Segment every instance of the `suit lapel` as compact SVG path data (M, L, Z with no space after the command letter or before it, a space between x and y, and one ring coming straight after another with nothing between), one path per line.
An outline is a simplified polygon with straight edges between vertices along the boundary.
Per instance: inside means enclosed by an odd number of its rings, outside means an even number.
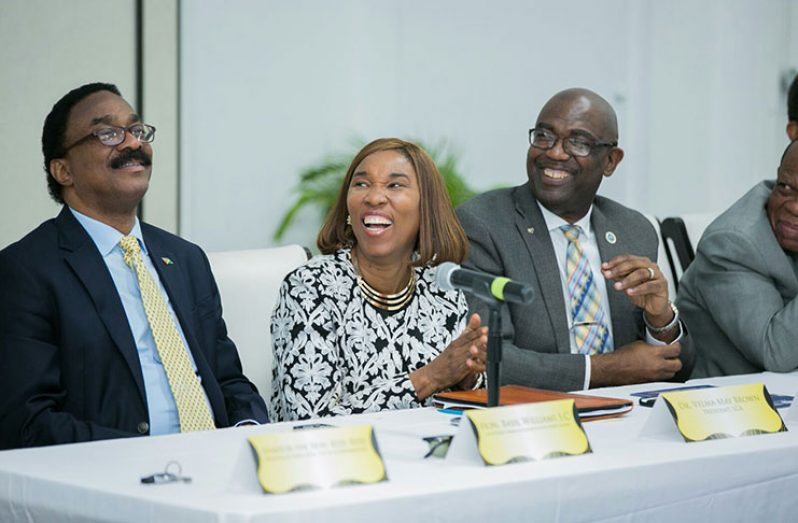
M146 405L146 396L140 362L129 323L117 290L106 265L92 240L65 205L56 220L56 225L59 231L59 247L64 253L64 259L81 282L90 296L97 312L117 348L122 354L129 367L138 388L142 400Z
M595 236L602 262L609 260L616 256L626 254L628 249L624 248L625 240L621 232L615 229L602 211L599 205L594 203L591 216L591 223ZM609 308L612 319L613 334L622 332L622 325L618 322L627 316L625 309L630 307L631 303L625 295L615 290L612 286L614 282L605 279L605 285L609 303Z
M560 272L547 226L537 203L532 195L530 187L526 184L515 190L516 216L516 225L521 235L525 240L525 244L533 261L534 270L545 306L541 308L547 312L554 331L558 353L570 353L570 339L561 279Z
M195 300L188 294L191 287L191 275L187 272L188 268L181 262L182 258L177 257L159 232L146 224L142 224L142 232L151 260L168 295L173 309L177 317L188 345L187 349L191 352L201 379L201 383L211 404L214 417L218 423L223 425L227 423L225 403L216 385L216 378L202 350L194 329Z
M185 315L193 312L192 302L186 293L190 287L190 280L185 272L187 268L175 262L176 258L172 252L150 228L142 224L142 232L151 260L168 295L173 309L179 320L187 340L192 341L194 333L190 316Z

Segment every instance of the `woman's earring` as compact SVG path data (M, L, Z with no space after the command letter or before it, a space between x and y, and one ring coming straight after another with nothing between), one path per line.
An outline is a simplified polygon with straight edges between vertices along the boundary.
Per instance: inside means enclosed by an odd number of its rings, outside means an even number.
M347 215L346 222L347 225L351 226L351 216L349 215Z

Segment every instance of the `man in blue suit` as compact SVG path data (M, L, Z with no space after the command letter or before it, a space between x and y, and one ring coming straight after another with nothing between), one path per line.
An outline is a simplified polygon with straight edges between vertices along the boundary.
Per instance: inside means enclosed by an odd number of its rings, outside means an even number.
M93 83L74 89L57 102L44 122L42 144L50 194L64 207L58 215L0 252L0 448L46 445L142 435L152 435L268 421L265 404L252 383L243 375L236 348L227 335L218 291L205 255L199 247L137 219L136 210L149 185L155 128L144 123L112 84Z

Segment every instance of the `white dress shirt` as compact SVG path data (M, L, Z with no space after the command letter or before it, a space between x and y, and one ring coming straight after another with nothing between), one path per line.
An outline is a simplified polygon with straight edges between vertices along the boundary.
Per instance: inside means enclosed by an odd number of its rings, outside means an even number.
M89 235L97 247L109 271L120 298L132 332L142 370L149 416L150 435L156 435L180 432L180 427L177 407L146 316L137 278L134 272L124 261L124 255L119 243L124 235L112 227L93 219L70 208L70 210ZM184 345L188 348L188 344L167 294L154 267L142 235L138 218L129 234L138 239L141 250L141 258L148 272L160 291ZM197 368L190 350L188 350L189 359L196 374ZM206 397L209 409L213 412Z
M568 323L571 352L575 354L579 353L572 325L573 324L569 292L567 286L566 263L566 251L569 242L560 227L571 224L549 210L537 202L549 232L559 270L565 306L565 313ZM595 285L599 291L606 316L607 327L612 336L612 318L609 303L606 282L601 271L601 257L591 223L592 204L587 213L579 220L573 224L581 228L579 239L579 244L592 272ZM585 355L585 376L583 389L589 389L591 373L591 360L589 355ZM646 342L652 345L668 345L653 337L646 328ZM680 333L675 341L679 340L682 336L680 323Z

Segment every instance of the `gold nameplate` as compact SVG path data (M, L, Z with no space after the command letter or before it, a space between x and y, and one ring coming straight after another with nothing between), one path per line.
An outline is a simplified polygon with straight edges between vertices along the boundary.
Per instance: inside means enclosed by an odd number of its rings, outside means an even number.
M658 404L665 403L682 437L688 442L781 432L788 431L777 411L764 384L760 383L664 393L660 395L665 402L656 401L655 407L666 408Z
M249 441L255 453L258 464L258 479L265 492L276 494L300 490L321 489L358 484L376 483L387 479L384 463L377 447L371 424L354 426L286 432L271 433L250 437Z
M449 453L452 459L475 461L477 456L487 465L502 465L515 462L534 461L572 455L578 455L592 452L586 435L578 419L573 400L558 400L531 404L464 411L464 420L453 442Z

